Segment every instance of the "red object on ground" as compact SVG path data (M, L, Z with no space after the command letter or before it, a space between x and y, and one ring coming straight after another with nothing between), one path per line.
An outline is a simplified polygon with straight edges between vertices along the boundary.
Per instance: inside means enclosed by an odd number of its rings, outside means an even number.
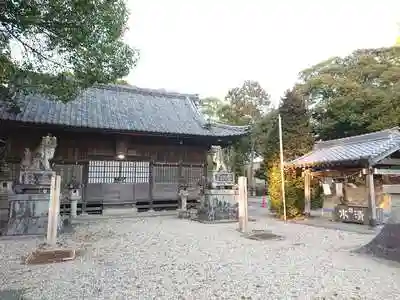
M261 207L264 208L266 208L266 195L264 194L262 198L262 203Z

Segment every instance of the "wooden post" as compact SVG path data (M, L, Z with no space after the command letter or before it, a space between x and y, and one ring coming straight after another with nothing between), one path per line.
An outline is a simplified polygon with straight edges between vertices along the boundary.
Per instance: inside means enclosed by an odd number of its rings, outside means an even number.
M47 244L54 246L56 244L57 240L58 218L59 217L60 203L59 196L60 198L61 176L57 175L52 177L51 182L50 194L50 198L48 218L47 239Z
M373 227L377 225L376 214L376 201L375 197L374 178L373 170L372 168L368 168L367 180L368 192L368 205L370 213L369 224Z
M85 215L86 214L87 200L87 192L89 169L89 163L87 163L83 165L82 170L82 181L83 185L81 189L82 193L81 198L82 203L81 206L81 215Z
M238 194L239 210L239 229L242 233L246 233L248 229L248 204L247 185L247 178L243 176L240 176L238 180L239 196Z
M306 169L304 172L304 194L305 200L304 215L306 216L310 216L311 214L311 176L310 171Z
M151 160L149 164L149 210L153 210L154 209L153 204L154 204L153 199L154 181L154 160ZM136 203L135 206L136 208Z

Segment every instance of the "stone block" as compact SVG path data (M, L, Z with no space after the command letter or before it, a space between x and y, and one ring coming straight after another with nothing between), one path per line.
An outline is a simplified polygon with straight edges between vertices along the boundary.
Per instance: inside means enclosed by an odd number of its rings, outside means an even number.
M43 235L47 233L48 214L49 208L50 194L15 194L17 195L10 195L9 217L6 234L9 235ZM58 226L59 232L62 228L62 222L60 217Z

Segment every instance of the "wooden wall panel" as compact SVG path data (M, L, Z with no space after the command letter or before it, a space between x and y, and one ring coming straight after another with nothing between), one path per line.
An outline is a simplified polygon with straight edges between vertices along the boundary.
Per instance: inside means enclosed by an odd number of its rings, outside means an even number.
M150 161L169 163L176 163L181 162L191 164L206 164L207 145L197 146L182 145L178 143L172 143L168 144L168 140L160 138L157 143L154 137L150 144L145 137L139 139L132 137L126 136L96 133L77 133L61 131L37 130L34 128L24 128L23 130L19 129L17 136L13 130L8 135L8 158L15 160L19 160L23 157L24 149L29 147L32 152L39 146L42 136L46 135L48 132L57 137L57 146L54 160L65 163L87 162L93 156L112 159L117 155L118 140L123 141L123 147L127 152L130 157L146 158Z

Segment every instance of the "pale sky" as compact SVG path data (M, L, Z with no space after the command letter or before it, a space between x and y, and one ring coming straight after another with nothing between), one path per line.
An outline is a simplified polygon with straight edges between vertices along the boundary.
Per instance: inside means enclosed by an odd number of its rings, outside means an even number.
M132 70L127 79L133 85L150 88L160 88L185 93L197 93L201 96L215 96L223 98L229 89L239 85L246 79L257 80L272 96L273 102L277 103L285 90L293 85L299 71L320 61L336 55L345 55L358 48L380 47L393 45L398 31L396 24L400 19L400 0L236 0L127 0L131 15L126 39L129 44L141 49L141 58L136 68Z

